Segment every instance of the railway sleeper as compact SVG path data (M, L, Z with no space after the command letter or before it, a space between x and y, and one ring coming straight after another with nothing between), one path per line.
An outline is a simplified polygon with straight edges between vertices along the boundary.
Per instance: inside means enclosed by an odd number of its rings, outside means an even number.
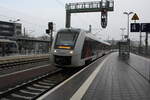
M22 89L24 90L18 90L23 93L35 95L39 95L41 93L39 92L32 92L28 90Z
M38 84L33 84L33 86L40 88L48 89L52 86L47 86Z
M34 87L28 86L27 89L38 91L43 92L45 91L45 89L41 89Z
M48 82L41 81L37 83L43 85L47 86L51 86L55 85Z
M29 93L21 92L20 90L16 92L13 93L16 94L17 94L21 96L33 97L37 95Z
M29 92L40 94L41 92L42 91L36 90L31 89L27 87L23 90L25 90Z
M30 100L34 97L30 96L26 96L22 95L24 96L16 94L14 94L14 93L10 95L13 97L18 98L18 100L21 99Z

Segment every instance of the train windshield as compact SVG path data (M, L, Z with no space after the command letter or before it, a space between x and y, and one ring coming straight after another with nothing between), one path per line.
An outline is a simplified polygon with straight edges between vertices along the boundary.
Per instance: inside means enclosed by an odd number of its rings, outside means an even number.
M76 40L78 36L78 33L72 32L59 32L57 35L56 43L55 44L55 48L61 48L68 49L72 49L74 47Z

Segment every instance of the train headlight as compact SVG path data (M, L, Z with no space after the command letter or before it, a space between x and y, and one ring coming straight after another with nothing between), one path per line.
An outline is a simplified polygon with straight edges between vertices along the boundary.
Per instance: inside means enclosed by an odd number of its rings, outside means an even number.
M58 51L54 50L54 54L55 53Z
M71 51L68 53L72 54L75 52Z

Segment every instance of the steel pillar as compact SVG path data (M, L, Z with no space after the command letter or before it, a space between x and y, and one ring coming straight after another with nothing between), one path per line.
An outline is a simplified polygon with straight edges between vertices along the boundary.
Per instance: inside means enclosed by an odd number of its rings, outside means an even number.
M146 32L145 45L145 53L147 56L148 52L148 32Z

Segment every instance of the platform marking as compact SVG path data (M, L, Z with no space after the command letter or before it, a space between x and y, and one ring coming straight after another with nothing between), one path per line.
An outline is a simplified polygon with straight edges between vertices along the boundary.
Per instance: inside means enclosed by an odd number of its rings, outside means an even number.
M49 97L47 96L52 93L65 84L72 79L78 75L86 69L90 67L91 65L97 61L98 60L94 61L94 62L90 64L86 67L82 69L78 72L73 75L69 78L64 81L49 91L37 99L38 100L44 100L45 97ZM103 57L99 59L102 59L106 56Z
M102 62L92 73L88 78L76 92L70 99L71 100L81 100L84 95L89 87L92 83L93 81L96 77L102 67L108 59L108 56L105 60L104 58L104 62L103 60Z

